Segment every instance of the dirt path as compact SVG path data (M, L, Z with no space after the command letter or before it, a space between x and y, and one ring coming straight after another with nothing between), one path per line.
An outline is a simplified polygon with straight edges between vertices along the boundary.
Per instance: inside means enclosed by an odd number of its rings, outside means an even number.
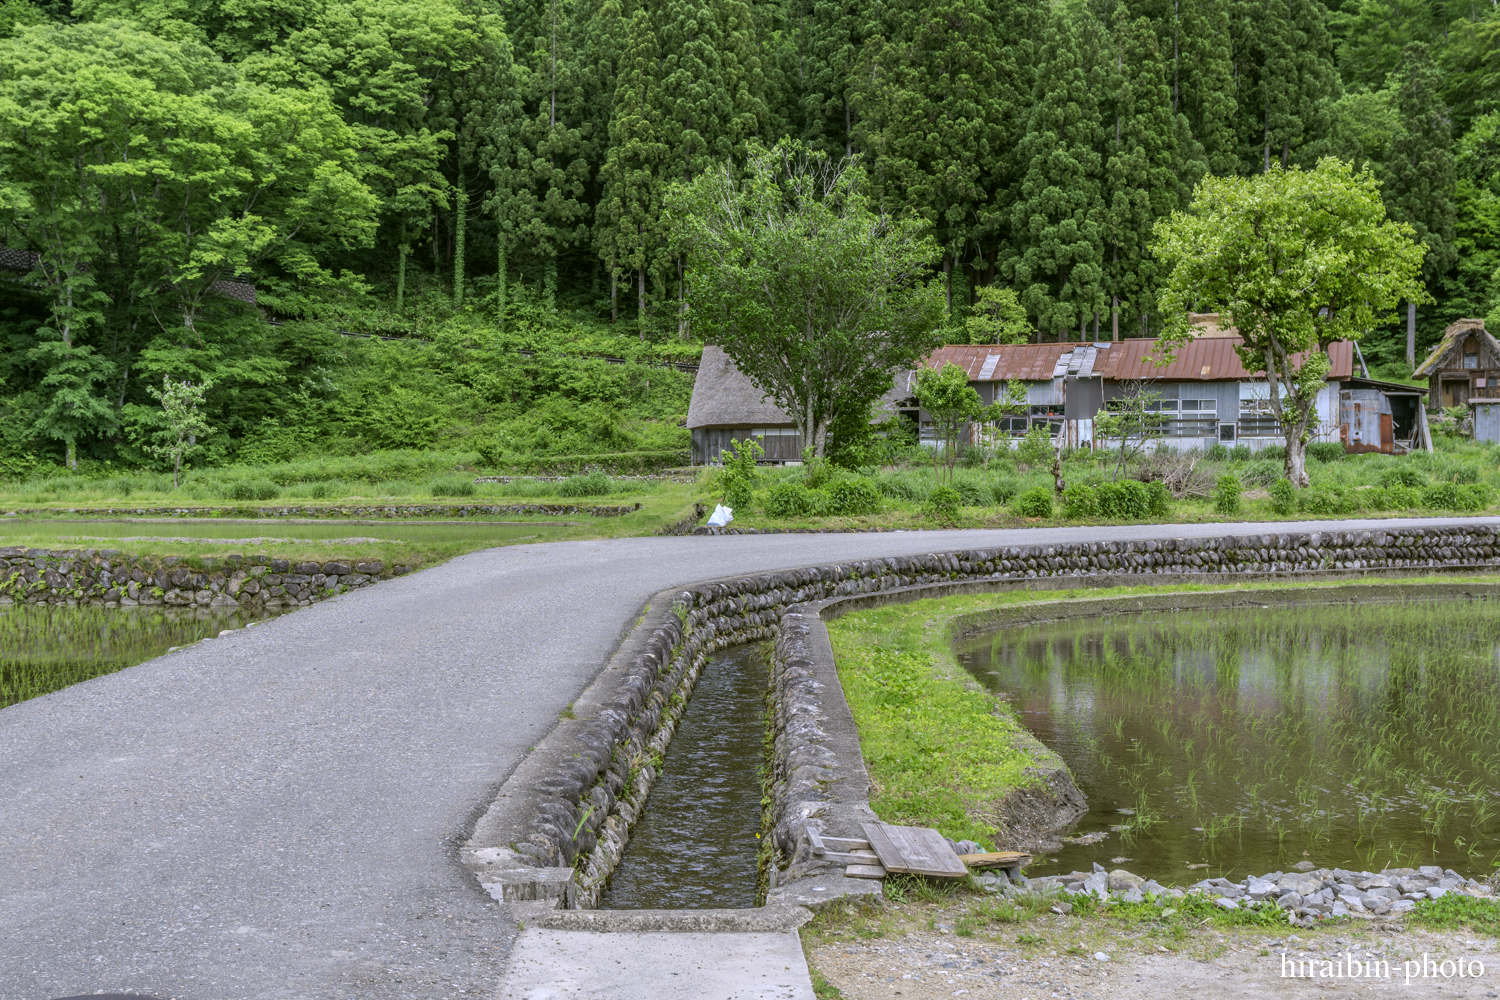
M1441 933L1345 923L1288 936L1260 928L1205 929L1177 935L1144 925L1124 931L1102 919L1044 916L1019 924L994 924L974 929L963 924L964 904L913 904L889 907L884 915L815 924L803 932L810 964L823 979L843 1000L949 1000L955 996L971 1000L1234 1000L1271 997L1354 996L1493 998L1500 996L1500 941L1466 931ZM1360 977L1349 977L1350 956L1359 964Z

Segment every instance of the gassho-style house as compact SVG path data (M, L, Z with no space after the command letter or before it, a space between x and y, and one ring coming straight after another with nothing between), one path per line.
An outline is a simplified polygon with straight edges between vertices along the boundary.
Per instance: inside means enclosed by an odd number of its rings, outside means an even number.
M1094 419L1112 400L1144 390L1160 399L1149 408L1159 411L1158 445L1177 450L1203 449L1217 443L1259 448L1285 444L1269 402L1269 387L1262 373L1246 371L1236 351L1240 338L1218 327L1216 315L1193 316L1203 334L1181 346L1170 364L1156 365L1156 339L1131 339L1105 342L942 346L924 361L928 368L952 363L964 369L985 405L1004 395L1008 383L1015 380L1026 387L1026 412L967 430L966 442L1010 446L1038 425L1071 447L1103 446L1094 435ZM1354 343L1343 341L1329 345L1330 371L1318 398L1311 428L1314 441L1340 442L1351 452L1373 451L1398 454L1432 447L1423 398L1428 392L1419 386L1371 379ZM720 348L705 347L688 414L694 464L715 464L731 440L751 438L763 445L766 463L800 462L802 445L795 423L744 376ZM895 374L892 388L876 407L876 421L896 417L917 422L923 444L939 447L931 422L913 397L914 371ZM1500 363L1500 345L1489 339Z

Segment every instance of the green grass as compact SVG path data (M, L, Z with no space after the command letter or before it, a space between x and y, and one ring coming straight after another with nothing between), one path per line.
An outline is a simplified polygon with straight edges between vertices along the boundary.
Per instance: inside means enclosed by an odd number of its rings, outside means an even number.
M861 748L872 782L871 805L882 819L894 823L935 827L949 837L993 844L997 831L993 812L1004 794L1028 782L1024 771L1048 755L992 698L938 665L944 655L944 638L928 631L922 618L912 616L904 606L850 614L829 624L840 678L860 733Z
M1433 930L1451 930L1465 927L1500 938L1500 901L1450 893L1438 899L1419 902L1407 918L1408 924Z

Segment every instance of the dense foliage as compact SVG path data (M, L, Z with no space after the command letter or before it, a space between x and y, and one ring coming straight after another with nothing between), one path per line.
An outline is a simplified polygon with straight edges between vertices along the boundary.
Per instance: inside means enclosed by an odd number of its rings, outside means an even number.
M1201 177L1246 175L1334 156L1375 172L1386 208L1424 242L1423 278L1436 303L1414 306L1418 356L1455 315L1486 315L1500 298L1499 16L1492 5L1395 5L1377 0L1073 0L896 0L834 4L813 0L272 0L255 4L140 0L0 1L0 243L41 254L28 277L8 272L0 299L0 461L151 463L171 432L145 388L168 378L206 383L204 461L411 446L482 437L487 457L680 449L682 412L687 378L659 368L615 371L557 360L558 352L622 354L624 337L650 342L650 358L704 336L690 322L691 250L667 209L670 190L789 137L831 157L857 156L873 208L928 227L946 307L945 339L1013 340L1022 333L1156 334L1164 325L1157 297L1166 276L1149 245L1155 221L1184 206ZM1364 354L1382 374L1404 374L1405 330L1398 319L1366 337ZM216 283L242 274L255 282L258 309L214 293ZM339 332L407 337L406 342L351 341ZM555 351L552 360L520 358L520 347Z

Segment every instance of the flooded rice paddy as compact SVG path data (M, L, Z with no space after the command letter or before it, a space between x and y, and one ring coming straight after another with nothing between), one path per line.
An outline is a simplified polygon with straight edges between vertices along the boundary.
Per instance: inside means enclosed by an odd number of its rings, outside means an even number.
M604 908L747 908L755 906L761 801L759 774L764 734L764 705L769 665L766 645L746 645L726 650L708 661L663 759L661 773L600 904Z
M962 642L959 659L976 678L1012 704L1026 727L1065 759L1092 808L1063 850L1031 867L1030 875L1089 868L1092 861L1166 882L1196 881L1195 869L1209 867L1209 874L1283 870L1300 861L1365 870L1432 863L1483 877L1500 859L1500 604L1477 601L1413 602L1397 604L1286 606L1125 615L1007 630Z
M110 608L83 606L14 605L0 608L0 708L128 667L196 641L270 616L264 613L253 618L240 614L211 613L209 609L145 608Z

